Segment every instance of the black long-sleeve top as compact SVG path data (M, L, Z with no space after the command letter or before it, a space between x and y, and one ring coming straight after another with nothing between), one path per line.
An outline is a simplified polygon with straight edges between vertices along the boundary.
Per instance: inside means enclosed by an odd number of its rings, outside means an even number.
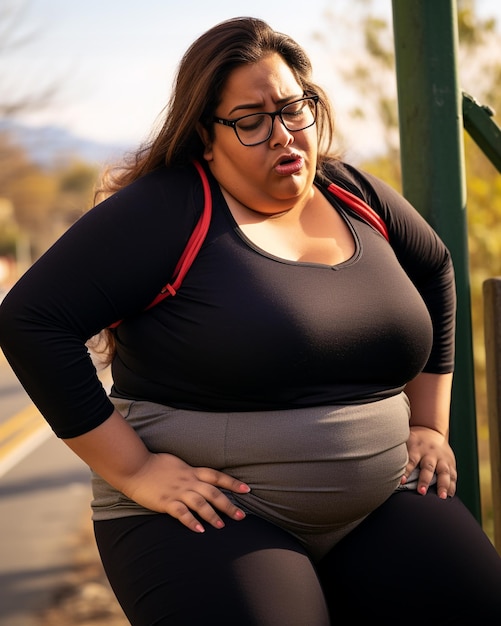
M446 373L453 370L455 302L453 270L449 252L434 231L408 202L383 182L346 164L332 162L315 182L350 226L357 246L353 258L335 266L279 259L249 242L232 217L216 181L209 175L213 199L213 214L208 235L178 294L143 312L169 278L203 207L203 191L194 166L178 169L161 168L141 178L86 213L32 267L9 292L0 308L0 345L21 382L58 436L67 438L83 434L109 418L113 408L97 376L84 342L117 320L124 320L116 331L117 351L113 363L114 395L148 400L176 407L207 411L247 411L372 401L398 393L420 372ZM365 199L387 223L390 243L325 191L330 179Z

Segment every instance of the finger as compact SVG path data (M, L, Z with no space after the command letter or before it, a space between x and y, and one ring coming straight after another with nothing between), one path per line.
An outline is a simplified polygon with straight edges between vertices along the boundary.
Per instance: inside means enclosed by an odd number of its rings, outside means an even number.
M423 457L421 460L419 467L419 471L417 491L424 496L426 494L433 479L434 478L436 466L434 462Z
M215 507L216 502L218 508L229 516L238 521L245 519L245 513L240 509L229 501L227 497L216 489L211 487L213 491L218 492L218 495L205 495L201 492L205 490L203 484L196 490L185 492L182 497L182 503L191 515L191 519L181 507L177 507L182 514L177 518L181 521L185 521L192 527L201 532L196 526L193 526L193 520L196 519L191 513L192 511L202 519L207 522L215 528L220 529L226 525Z
M223 472L221 472L212 468L202 467L194 468L196 477L201 481L212 485L238 493L249 493L251 489L248 485L237 479Z
M209 523L215 528L220 529L226 526L220 516L201 494L194 492L186 492L183 496L184 501L178 500L170 502L164 511L175 518L192 531L199 533L205 532L205 528L200 521L193 513L194 512L201 518ZM245 513L237 508L237 513L232 517L237 520L241 520L245 517Z
M208 484L200 483L200 486L197 490L212 507L238 521L245 517L244 511L237 506L218 488Z
M457 489L457 474L454 470L454 474L451 473L450 478L450 483L448 491L448 496L452 498L455 494Z
M183 501L189 509L195 513L198 517L207 522L215 528L219 529L224 527L224 523L219 513L215 509L209 501L212 499L201 494L197 487L197 491L189 491L183 494Z
M409 455L408 461L404 471L404 473L401 480L401 484L406 484L407 480L409 477L419 464L419 459L416 457L412 457Z
M223 528L225 524L220 515L219 511L227 515L237 521L244 519L246 515L239 507L232 503L228 497L218 488L210 484L201 481L197 479L197 482L192 484L191 488L186 489L174 500L166 507L167 512L175 517L191 528L201 532L196 526L197 520L191 512L193 512L216 528Z
M206 532L203 526L186 505L180 501L173 501L166 507L165 512L180 522L193 532L200 533Z
M442 461L437 464L436 472L437 478L437 494L441 499L445 499L449 496L451 497L455 494L456 488L457 474L455 468L451 468L449 464Z

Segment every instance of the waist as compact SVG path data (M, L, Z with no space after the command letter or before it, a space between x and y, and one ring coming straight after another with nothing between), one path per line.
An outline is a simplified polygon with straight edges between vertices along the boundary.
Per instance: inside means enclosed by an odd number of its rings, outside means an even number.
M230 495L247 511L260 516L287 530L310 545L310 549L321 552L338 540L393 493L398 484L407 460L406 443L409 431L409 406L405 393L394 397L364 405L333 406L277 411L234 413L207 413L177 409L143 401L114 400L116 407L126 418L153 452L166 452L174 454L193 466L215 467L250 484L251 492L243 496ZM151 513L118 493L98 477L94 476L93 516L95 520Z
M117 409L126 419L152 452L167 452L178 456L192 465L202 465L228 469L243 462L257 464L271 460L293 462L336 460L342 458L362 458L392 447L406 441L408 437L410 410L406 394L401 394L366 404L324 406L266 411L206 412L175 408L151 402L111 398Z

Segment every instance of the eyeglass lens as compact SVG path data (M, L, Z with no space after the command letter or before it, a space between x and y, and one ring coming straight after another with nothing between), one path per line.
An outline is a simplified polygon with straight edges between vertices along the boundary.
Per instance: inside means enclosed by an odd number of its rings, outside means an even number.
M246 115L235 124L235 129L241 142L245 145L251 145L260 143L265 141L271 136L275 116L268 113ZM302 130L314 124L316 116L316 102L311 98L307 98L290 103L282 108L279 115L285 127L291 132Z

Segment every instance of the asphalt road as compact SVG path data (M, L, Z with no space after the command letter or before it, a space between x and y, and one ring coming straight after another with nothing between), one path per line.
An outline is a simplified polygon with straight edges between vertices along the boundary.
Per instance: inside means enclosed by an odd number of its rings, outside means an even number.
M37 626L37 615L48 606L55 591L63 584L71 566L71 547L77 532L90 512L89 469L55 437L38 414L0 354L0 626Z

